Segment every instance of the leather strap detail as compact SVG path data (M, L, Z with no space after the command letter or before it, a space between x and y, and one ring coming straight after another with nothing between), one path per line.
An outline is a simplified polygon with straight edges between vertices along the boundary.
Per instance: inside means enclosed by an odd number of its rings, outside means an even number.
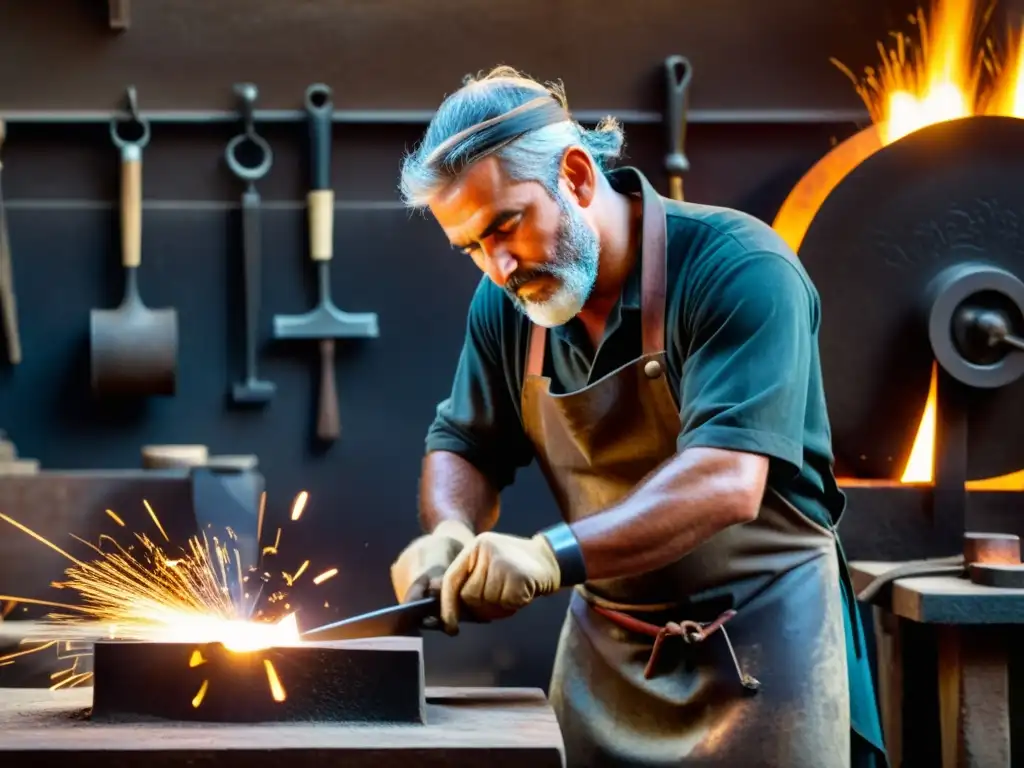
M736 611L731 609L724 612L713 621L706 624L693 621L667 622L662 628L644 621L625 613L591 605L592 609L624 629L654 637L654 642L650 656L644 671L644 678L651 679L659 653L666 638L670 636L680 637L688 644L701 642L720 629L728 646L741 686L750 691L757 691L760 687L759 681L743 672L736 657L724 625L730 619L736 615Z
M525 372L527 376L542 376L546 345L546 327L535 324L531 324L531 328L528 345L526 371Z
M541 531L537 534L544 538L551 549L559 568L561 587L570 587L582 584L587 581L587 571L580 544L568 523L560 522Z
M642 337L644 355L657 354L665 350L665 333L667 266L667 242L665 209L660 196L644 178L642 182L643 192L643 231L641 289Z

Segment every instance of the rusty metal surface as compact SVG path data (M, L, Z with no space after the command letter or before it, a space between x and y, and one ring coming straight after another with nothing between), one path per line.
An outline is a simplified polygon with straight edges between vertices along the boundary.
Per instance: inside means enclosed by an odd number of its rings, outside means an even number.
M261 724L192 724L186 727L172 721L118 725L87 720L91 691L0 691L0 763L37 768L66 768L72 755L75 768L197 768L279 768L283 766L343 766L347 768L407 768L412 765L451 768L524 768L565 768L564 745L553 710L540 690L527 688L427 688L426 723L372 728L361 724L293 724L271 727Z
M103 722L124 722L157 719L179 721L224 722L424 723L423 645L415 639L404 638L373 643L312 643L247 652L231 652L218 643L204 644L100 641L95 644L92 720ZM271 674L280 687L276 690L269 681Z

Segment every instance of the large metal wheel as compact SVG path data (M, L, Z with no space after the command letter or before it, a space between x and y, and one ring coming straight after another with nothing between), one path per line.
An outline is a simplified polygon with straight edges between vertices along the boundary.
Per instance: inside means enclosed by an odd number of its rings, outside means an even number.
M823 314L820 340L824 380L838 465L858 478L899 480L911 450L929 389L933 361L937 360L952 378L973 389L969 417L969 480L1012 473L1024 466L1024 353L1009 344L990 342L998 334L1024 335L1024 120L1006 117L972 117L930 126L881 148L874 127L851 138L816 166L780 212L775 226L797 249L820 294ZM831 184L822 195L823 179Z

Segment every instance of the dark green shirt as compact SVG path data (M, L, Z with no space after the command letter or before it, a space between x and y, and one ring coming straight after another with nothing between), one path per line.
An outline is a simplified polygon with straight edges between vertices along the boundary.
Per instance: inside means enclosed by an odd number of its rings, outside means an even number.
M807 516L829 527L836 522L846 502L834 479L830 431L819 361L818 339L821 311L819 296L804 269L785 242L764 222L736 210L666 200L668 247L666 337L668 373L680 410L682 426L677 447L707 446L765 454L770 459L769 484ZM477 287L468 313L467 330L450 397L440 403L426 440L426 450L452 450L476 464L500 490L513 481L516 469L532 462L533 450L521 427L520 400L530 322L486 276ZM609 318L602 344L594 351L578 319L548 332L546 372L554 392L574 391L642 355L639 297L640 259ZM842 576L852 726L858 737L853 742L854 765L885 765L883 740L860 616L856 609L847 570ZM607 174L613 186L623 193L640 192L639 171L626 168ZM875 745L877 763L857 757Z
M818 294L792 250L768 225L747 214L730 209L666 200L668 248L666 330L668 374L682 416L677 448L705 446L759 453L770 457L769 483L807 516L828 526L836 521L845 503L833 476L830 431L819 363L818 336L821 312ZM426 439L426 451L452 450L477 466L500 490L512 482L517 469L531 463L534 451L522 428L520 403L530 322L489 278L482 278L469 307L466 336L449 398L440 403ZM572 392L641 356L639 257L595 351L578 319L550 330L545 375L551 376L553 392ZM607 174L614 188L627 194L640 191L639 171L625 167Z

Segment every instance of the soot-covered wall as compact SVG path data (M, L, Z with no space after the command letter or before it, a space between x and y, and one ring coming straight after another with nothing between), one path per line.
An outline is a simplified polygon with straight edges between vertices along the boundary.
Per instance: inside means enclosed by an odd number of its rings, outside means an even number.
M563 79L572 108L626 115L628 163L639 166L664 192L661 63L669 54L685 54L693 63L686 191L694 201L738 207L770 221L792 184L835 143L856 131L860 102L829 56L856 67L872 60L873 46L908 10L885 2L729 0L712 4L674 0L607 2L524 0L511 4L398 0L149 0L133 2L131 30L116 34L105 27L106 4L95 0L0 4L0 114L12 117L1 157L25 361L15 368L0 364L0 423L24 455L39 459L44 469L137 468L142 444L202 443L218 454L258 454L269 492L268 530L284 525L280 566L339 567L340 575L306 596L310 603L327 600L339 616L392 602L388 565L416 530L416 485L425 429L448 387L463 335L465 309L480 273L448 247L436 224L403 211L395 192L399 160L424 128L413 111L429 111L469 73L507 62L541 79ZM337 443L319 447L313 438L318 372L316 344L271 340L271 316L310 309L316 297L305 235L306 127L300 123L257 124L275 152L273 169L261 184L264 274L259 369L278 389L272 401L260 409L231 408L226 396L241 373L241 242L238 200L243 187L225 168L222 151L239 124L154 124L143 158L142 296L150 307L175 307L180 323L178 394L137 405L93 400L89 392L89 309L116 305L122 291L117 208L120 161L103 122L46 123L27 113L120 109L126 85L136 86L141 110L233 110L233 83L255 82L261 109L296 110L309 83L328 83L340 110L383 110L373 121L335 124L332 179L337 196L332 287L342 309L379 313L380 337L342 346L336 366L342 433ZM431 637L428 643L428 674L431 681L545 685L565 600L545 600L500 625L467 628L457 639ZM525 534L553 521L556 513L536 471L530 468L503 500L502 530ZM301 522L288 524L287 506L302 489L311 495Z

